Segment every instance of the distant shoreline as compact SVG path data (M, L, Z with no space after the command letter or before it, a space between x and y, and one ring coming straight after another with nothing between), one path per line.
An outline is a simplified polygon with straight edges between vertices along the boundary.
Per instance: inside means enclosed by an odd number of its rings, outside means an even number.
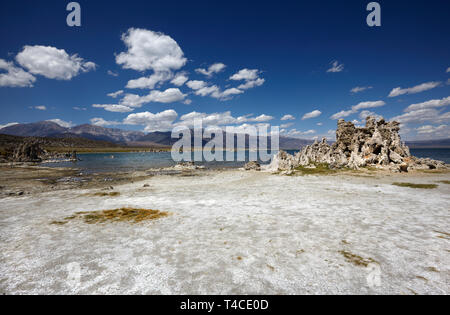
M431 150L436 149L450 149L450 146L409 146L410 149L433 149Z
M169 148L153 148L121 147L115 147L105 148L99 147L99 148L67 147L56 148L54 147L43 147L48 151L54 153L63 153L75 151L80 154L99 153L139 153L143 152L148 153L156 153L169 152L172 150Z
M77 148L63 147L61 148L45 147L46 150L50 152L61 153L65 153L69 151L75 151L82 154L97 153L162 153L171 152L171 147L162 148L158 148L132 147L128 147L96 148ZM450 146L410 146L409 149L429 149L433 150L442 149L450 149ZM289 151L300 151L302 148L290 149L283 148L280 150ZM236 151L249 151L249 149L236 149ZM227 150L223 150L223 152L227 152ZM197 151L198 150L192 150Z

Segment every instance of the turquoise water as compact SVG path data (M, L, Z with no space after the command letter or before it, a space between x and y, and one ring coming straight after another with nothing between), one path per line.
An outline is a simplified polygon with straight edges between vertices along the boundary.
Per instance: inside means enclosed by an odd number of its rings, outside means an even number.
M152 168L160 168L173 166L177 164L172 160L170 152L156 153L144 152L146 153L121 153L107 154L103 153L89 154L78 154L81 161L74 163L70 162L45 164L46 166L55 167L74 167L82 170L88 173L117 172L132 171L140 171ZM443 161L450 164L450 149L411 149L411 153L415 156L423 158L429 157L430 158ZM232 168L241 167L246 163L237 161L231 162L215 162L204 162L195 164L207 166L209 168ZM299 151L288 151L291 155ZM247 153L247 162L248 160L248 151Z

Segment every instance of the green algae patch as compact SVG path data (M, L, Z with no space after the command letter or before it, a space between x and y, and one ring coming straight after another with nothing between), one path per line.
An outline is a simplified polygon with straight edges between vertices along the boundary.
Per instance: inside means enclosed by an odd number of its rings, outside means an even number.
M422 280L426 282L428 282L428 279L422 276L416 276L416 278Z
M340 254L344 256L347 261L357 266L364 267L368 267L369 264L378 262L371 258L364 258L360 256L347 251L339 251Z
M60 226L64 225L68 223L67 221L54 221L49 224L54 225L60 225Z
M410 188L417 189L434 189L438 188L438 185L434 184L421 184L407 183L403 183L395 182L397 183L393 183L392 185L400 187Z
M117 222L142 223L143 222L157 220L169 216L169 212L164 212L157 210L144 209L126 208L120 208L122 209L110 210L99 211L83 212L79 212L72 216L65 218L66 221L55 221L50 224L63 225L67 223L72 220L81 219L84 223L91 224L97 224Z
M306 167L300 166L296 168L295 169L296 173L300 173L300 175L325 175L336 174L337 170L331 170L328 164L315 164L313 168Z
M418 172L432 174L444 174L449 172L449 170L442 169L436 170L438 169L417 169L419 170L415 170Z
M120 196L120 193L118 192L99 192L92 194L92 196L99 197L116 197Z

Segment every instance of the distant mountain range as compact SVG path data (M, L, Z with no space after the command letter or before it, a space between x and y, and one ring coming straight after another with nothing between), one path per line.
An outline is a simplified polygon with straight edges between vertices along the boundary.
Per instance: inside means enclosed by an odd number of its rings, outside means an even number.
M91 140L106 141L115 143L125 145L129 142L135 141L146 135L141 132L128 131L117 129L106 128L87 124L69 128L62 127L56 123L47 121L33 123L13 125L2 129L0 129L0 133L2 134L26 137L46 137L50 138L73 137L90 139Z
M118 129L108 128L86 124L68 128L63 127L54 122L46 121L32 123L14 125L0 129L0 134L27 137L67 138L81 138L111 143L122 146L139 147L168 147L173 145L178 140L171 137L171 132L157 132L145 133L137 131L130 131ZM406 144L412 148L450 148L450 139L444 139L442 140L433 140L406 142ZM280 137L280 148L285 150L294 149L299 149L312 143L312 140L284 137ZM207 142L211 139L204 139L203 143Z
M0 134L0 151L13 152L21 142L38 142L42 146L46 148L52 148L67 149L68 152L73 148L114 148L119 146L114 143L103 141L92 140L84 138L74 137L60 137L56 138L46 137L26 137L10 135Z
M68 128L63 127L54 122L46 121L33 123L14 125L0 129L0 134L24 137L70 138L82 138L92 140L108 142L123 146L142 147L152 147L171 146L178 140L171 137L171 132L152 132L147 134L142 132L108 128L86 124ZM304 139L300 139L285 137L280 137L280 148L285 150L292 149L297 149L310 144L314 141ZM204 139L205 144L210 139Z

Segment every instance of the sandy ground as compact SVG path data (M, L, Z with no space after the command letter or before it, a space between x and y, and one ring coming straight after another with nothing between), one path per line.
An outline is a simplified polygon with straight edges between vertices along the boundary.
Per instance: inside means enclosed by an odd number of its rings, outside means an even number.
M329 176L284 176L234 170L196 173L191 176L155 176L137 179L113 187L120 197L94 197L91 193L104 190L104 186L98 185L30 191L20 196L4 194L0 201L0 294L267 294L450 294L450 185L439 182L450 179L450 173L396 175L376 174L360 174ZM126 222L89 225L78 219L63 225L50 224L80 211L116 209L121 207L136 207L170 212L171 216L156 221L131 224ZM430 190L396 187L391 184L397 181L419 183L437 183L439 188Z

